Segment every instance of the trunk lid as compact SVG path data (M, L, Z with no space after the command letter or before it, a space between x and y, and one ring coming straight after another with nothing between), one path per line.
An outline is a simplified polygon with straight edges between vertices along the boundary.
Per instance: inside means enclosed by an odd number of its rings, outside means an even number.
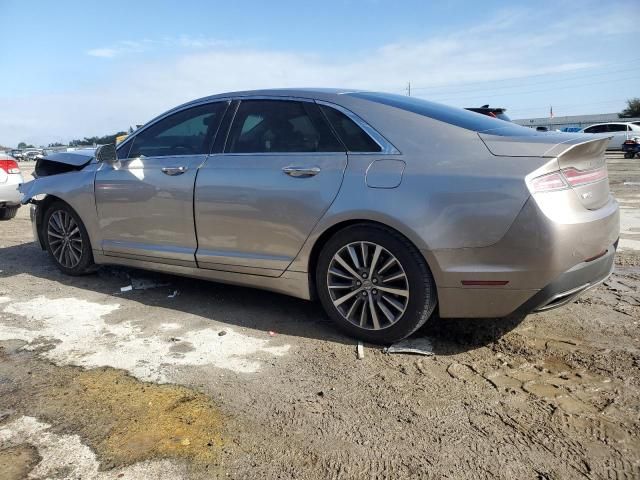
M552 159L557 158L557 169L561 172L567 187L573 190L584 207L590 210L598 209L607 203L610 191L606 168L605 153L608 144L611 137L581 134L553 133L541 133L512 136L496 134L497 132L490 131L477 133L491 153L497 156L520 157L540 157Z

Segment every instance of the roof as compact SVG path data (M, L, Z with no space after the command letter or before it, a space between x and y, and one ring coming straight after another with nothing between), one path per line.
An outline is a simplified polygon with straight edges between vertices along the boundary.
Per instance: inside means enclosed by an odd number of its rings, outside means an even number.
M323 100L328 100L334 98L339 95L363 91L358 89L322 88L277 88L273 89L266 89L226 92L200 98L187 102L179 107L204 102L220 98L250 96L266 96L289 97L296 97L309 98Z

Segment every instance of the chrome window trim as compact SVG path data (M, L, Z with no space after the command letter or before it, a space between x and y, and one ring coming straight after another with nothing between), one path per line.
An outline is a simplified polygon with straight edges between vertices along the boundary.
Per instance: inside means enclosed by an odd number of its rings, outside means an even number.
M258 152L254 153L240 152L226 152L211 154L211 156L215 155L236 156L302 156L322 156L341 155L345 155L349 152L343 151L337 151L335 152Z
M354 152L350 151L330 152L273 152L239 153L221 152L217 154L245 156L250 155L323 155L341 153L347 153L351 155L398 155L402 153L381 134L355 113L340 105L322 100L310 98L293 96L261 95L236 95L212 99L204 99L177 107L159 116L154 118L132 133L122 144L117 146L117 150L132 141L142 132L171 115L199 106L220 102L230 103L236 100L240 102L244 100L267 100L296 101L314 103L336 109L352 120L370 136L382 149L378 152ZM230 125L232 126L237 112L236 108ZM225 150L228 137L225 141Z
M321 100L315 100L315 103L329 107L337 110L344 114L361 128L380 146L381 150L380 152L355 152L347 151L351 155L373 155L371 154L397 155L402 153L390 142L369 124L353 112L339 105L329 102Z

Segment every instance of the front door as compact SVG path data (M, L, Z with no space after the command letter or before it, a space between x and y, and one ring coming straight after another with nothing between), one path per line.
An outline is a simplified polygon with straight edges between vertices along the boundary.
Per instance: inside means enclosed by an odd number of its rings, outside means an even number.
M119 162L114 166L102 164L96 174L95 193L103 254L157 262L189 266L195 266L194 256L197 246L193 214L193 191L198 168L205 162L222 116L227 106L227 102L216 102L189 108L166 116L142 131L118 149Z
M199 172L196 183L194 208L199 247L196 255L198 267L270 276L279 276L295 258L314 226L329 207L339 190L347 163L347 156L344 148L334 135L316 104L312 102L288 100L243 100L239 106L229 132L224 151L210 156Z

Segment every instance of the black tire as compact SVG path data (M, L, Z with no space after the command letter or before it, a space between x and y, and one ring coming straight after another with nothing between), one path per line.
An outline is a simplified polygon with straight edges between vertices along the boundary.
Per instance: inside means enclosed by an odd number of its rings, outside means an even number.
M432 274L424 258L414 245L399 233L383 226L367 224L356 224L337 232L323 247L318 258L315 279L318 296L326 312L341 330L354 337L372 343L389 344L409 336L422 326L431 316L437 304L437 292ZM380 246L397 259L405 276L403 280L408 286L409 296L403 313L395 322L378 329L363 328L348 320L343 315L334 304L328 285L329 269L337 252L355 242L363 242L372 243ZM375 291L375 286L369 285L369 294L374 298L383 293Z
M47 251L58 268L64 273L73 276L85 275L95 271L95 265L93 259L92 250L88 234L84 225L77 213L67 204L60 201L56 201L50 205L44 213L41 234ZM79 237L81 240L81 251L74 250L75 255L80 257L76 264L75 260L71 266L65 266L54 252L56 246L52 246L53 238L49 233L49 227L52 216L59 213L69 215L73 218L79 231Z
M3 221L9 220L15 217L17 213L19 206L5 207L7 206L0 208L0 220Z
M630 159L634 157L634 154L633 153L625 152L624 154L624 158L626 159Z

